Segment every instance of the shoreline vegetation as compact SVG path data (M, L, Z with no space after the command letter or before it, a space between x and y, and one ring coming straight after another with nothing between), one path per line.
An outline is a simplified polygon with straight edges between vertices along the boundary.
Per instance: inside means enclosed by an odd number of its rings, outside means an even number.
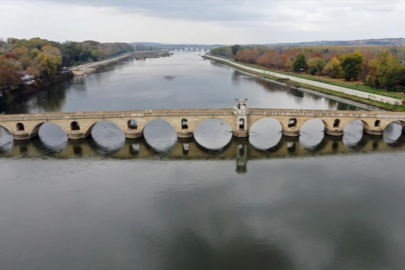
M215 48L208 54L222 59L228 64L259 76L265 76L279 82L283 81L290 86L304 87L326 93L389 110L400 111L405 111L405 46L373 46L369 45L349 46L332 45L312 46L264 45L234 45Z
M298 89L303 88L316 91L322 93L335 96L367 105L386 110L390 111L394 111L405 112L405 105L393 105L364 98L359 97L335 91L321 87L317 87L309 84L295 82L291 80L279 77L264 73L263 71L267 71L275 73L279 73L285 75L297 75L295 74L290 74L286 72L281 72L277 71L257 65L238 62L230 58L218 57L212 57L212 55L207 54L202 56L203 58L218 62L225 65L233 68L261 78L268 79L287 86ZM257 72L252 71L251 68L257 69ZM305 77L295 76L299 78L306 79ZM324 81L320 81L318 82L328 83ZM389 92L385 94L392 94ZM246 68L240 67L245 66Z
M135 46L125 43L101 43L94 41L75 42L69 41L62 43L39 38L25 39L8 38L6 41L0 38L0 112L4 111L9 106L10 106L21 97L39 92L54 84L70 79L74 76L82 76L102 70L109 66L129 58L133 58L137 60L144 60L148 58L154 58L170 56L170 51L155 50L158 48L141 46Z

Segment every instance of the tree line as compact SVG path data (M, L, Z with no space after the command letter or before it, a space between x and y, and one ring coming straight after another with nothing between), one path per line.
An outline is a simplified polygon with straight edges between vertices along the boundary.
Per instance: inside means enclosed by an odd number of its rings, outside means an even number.
M39 38L25 39L8 38L7 41L0 39L0 88L11 87L19 84L21 72L26 71L35 76L48 77L56 76L60 72L62 67L69 67L92 61L98 61L121 54L134 51L134 49L131 45L124 43L101 43L94 41L90 41L78 42L68 41L61 43Z
M365 84L372 87L388 90L396 90L398 86L405 86L405 47L397 47L365 46L354 47L350 46L287 47L251 46L245 46L235 45L230 47L222 47L212 50L211 54L222 57L233 58L237 61L251 64L255 64L272 69L288 72L307 73L312 75L327 76L334 79L343 79L347 81L361 81Z

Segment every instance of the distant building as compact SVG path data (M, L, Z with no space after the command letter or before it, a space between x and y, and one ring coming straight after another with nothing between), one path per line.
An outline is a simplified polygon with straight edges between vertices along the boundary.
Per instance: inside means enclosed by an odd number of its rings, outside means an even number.
M34 77L30 72L26 71L25 71L20 73L20 79L22 84L30 85L34 83L35 81Z

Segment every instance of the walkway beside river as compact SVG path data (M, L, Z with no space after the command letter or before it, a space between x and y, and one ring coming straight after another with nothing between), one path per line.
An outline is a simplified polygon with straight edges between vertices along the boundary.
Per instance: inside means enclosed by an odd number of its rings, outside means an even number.
M100 66L107 65L120 61L131 56L131 53L126 53L126 54L118 56L113 58L95 62L88 63L75 67L71 69L72 73L76 76L83 76L87 74L93 73L96 69L96 68Z
M243 69L243 70L261 74L268 75L304 84L317 87L334 91L342 93L348 95L362 98L380 102L393 105L401 105L402 101L398 98L390 97L361 91L334 85L305 79L293 76L261 69L255 68L250 67L245 65L236 63L232 61L222 58L209 55L204 55L203 57L214 60L220 61L230 65L234 67Z

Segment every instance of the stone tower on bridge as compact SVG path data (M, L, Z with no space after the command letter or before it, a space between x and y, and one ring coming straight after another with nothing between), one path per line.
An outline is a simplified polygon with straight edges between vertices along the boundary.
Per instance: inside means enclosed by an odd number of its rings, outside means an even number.
M236 118L236 128L233 133L235 137L248 137L248 114L247 103L248 99L244 98L239 98L235 99L236 104L234 108L234 114Z

